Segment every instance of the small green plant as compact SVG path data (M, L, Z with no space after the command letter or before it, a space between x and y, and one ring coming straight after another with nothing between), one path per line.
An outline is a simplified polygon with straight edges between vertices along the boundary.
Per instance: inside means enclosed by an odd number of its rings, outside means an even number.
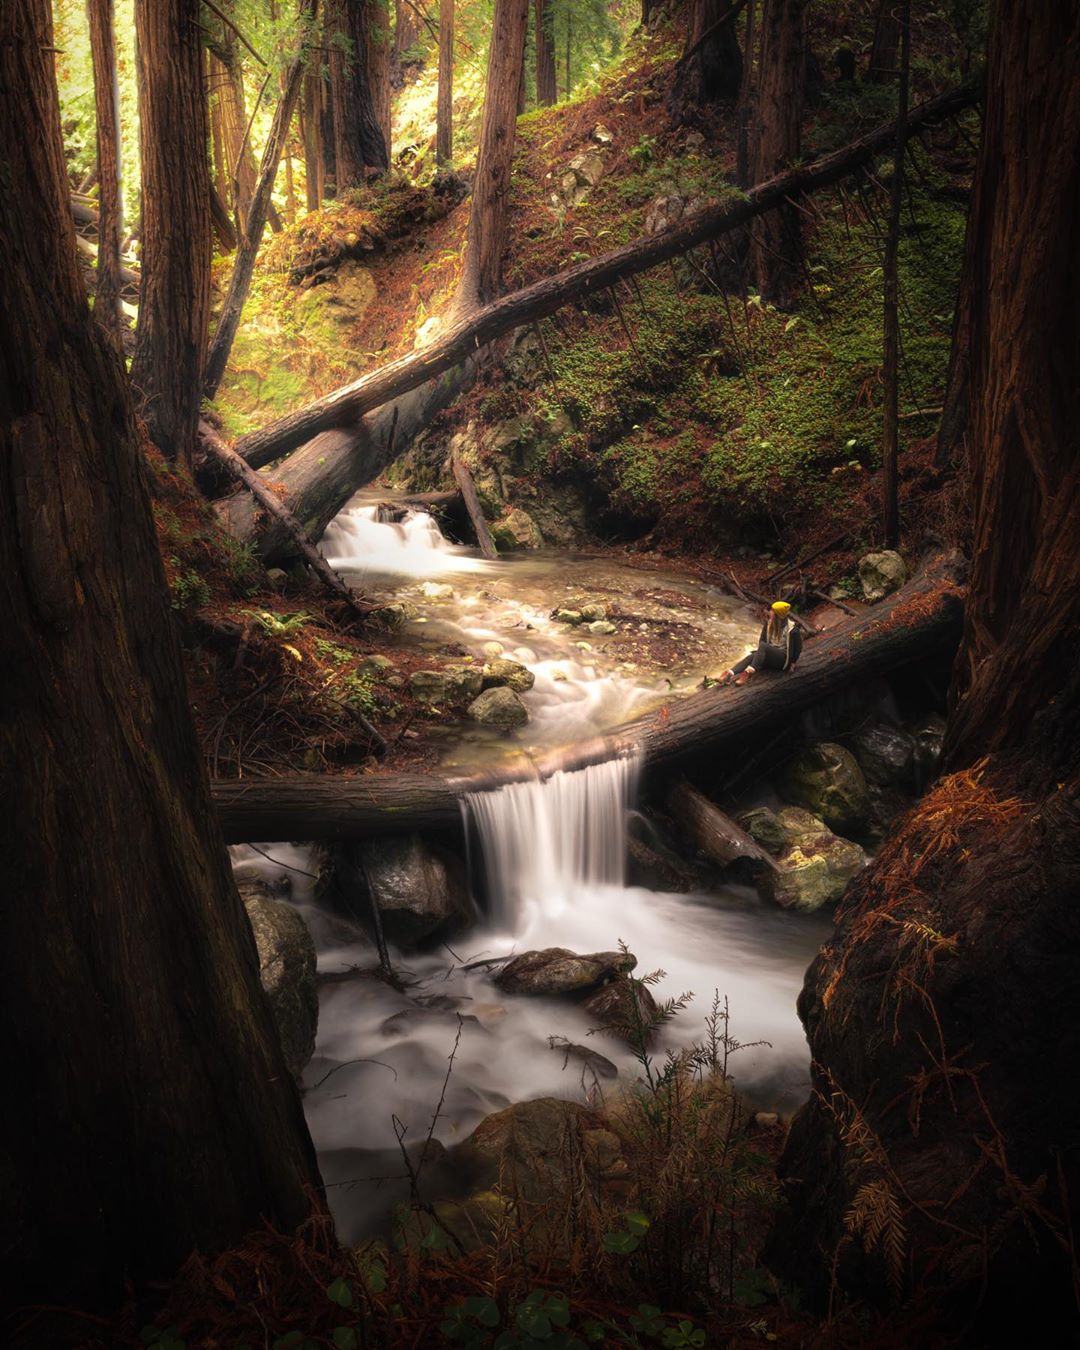
M622 1255L628 1255L637 1250L644 1235L650 1226L649 1218L642 1211L629 1211L622 1216L623 1227L606 1232L603 1239L604 1249L610 1253Z
M636 144L627 150L628 157L641 167L651 163L655 155L656 137L648 135L642 135Z
M171 607L175 610L196 609L207 605L210 600L210 593L206 581L193 569L182 570L184 566L178 558L172 557L170 562L175 570L175 575L170 583Z
M267 636L278 637L290 637L314 617L306 612L275 614L269 611L258 611L246 609L241 612L250 618Z

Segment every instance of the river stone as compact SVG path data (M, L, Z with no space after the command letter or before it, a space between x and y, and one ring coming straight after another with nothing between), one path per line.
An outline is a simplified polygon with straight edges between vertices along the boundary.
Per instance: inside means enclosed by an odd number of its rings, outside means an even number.
M569 1069L572 1061L576 1067L575 1072L591 1073L597 1078L613 1080L618 1077L618 1068L611 1060L588 1047L552 1037L549 1042L551 1049L564 1056L564 1069Z
M869 817L870 805L866 782L858 763L850 751L833 743L821 742L809 747L787 764L780 774L777 786L782 796L792 803L802 806L821 817L830 828L841 833L859 833L865 826Z
M425 598L437 600L454 598L454 589L450 584L429 582L422 583L420 589L421 593Z
M377 678L384 677L390 672L395 670L394 661L382 654L371 654L363 658L358 665L358 670L363 673L371 674Z
M543 537L538 526L529 514L519 507L514 507L491 525L491 535L499 551L512 551L526 549L537 549L543 546Z
M473 700L479 695L483 687L483 676L480 669L466 665L451 665L444 668L448 696L455 701Z
M840 899L851 879L865 867L865 855L860 846L826 832L820 839L791 847L778 859L776 872L770 869L760 877L759 885L764 895L783 907L809 913Z
M908 570L901 556L893 550L887 550L876 553L867 554L858 561L858 571L864 597L869 602L876 602L900 588L908 580Z
M600 636L612 634L616 632L616 625L606 620L598 620L587 624L588 631L594 635Z
M946 727L945 719L937 713L931 713L913 725L911 731L915 744L915 760L919 787L924 786L936 773L941 754Z
M425 940L450 921L461 916L468 902L459 894L445 862L428 848L417 834L368 841L359 847L359 860L372 902L377 905L386 939L398 946L409 947Z
M652 1031L648 1029L657 1011L657 1005L647 985L620 975L590 992L580 1004L581 1009L592 1021L596 1028L617 1036L633 1046L639 1042L636 1029L639 1025L646 1041L652 1040Z
M886 787L910 788L914 786L916 745L915 738L903 729L882 720L860 729L851 737L851 747L868 783Z
M240 879L237 886L251 924L258 953L261 983L267 995L289 1071L297 1078L314 1053L318 1017L315 946L306 925L297 910L285 901L275 899L269 886L258 878Z
M535 682L535 675L522 663L508 659L498 658L483 665L482 684L484 688L507 687L517 693L524 693L531 689Z
M562 948L549 948L521 954L504 967L495 978L496 985L505 992L531 996L553 996L578 994L592 989L604 980L634 969L637 963L636 957L628 953L608 952L579 955Z
M529 720L529 713L523 702L512 689L504 686L486 689L468 707L468 716L482 725L510 728L523 727Z
M560 608L555 610L552 617L558 622L564 623L573 626L580 625L583 621L583 616L580 610L565 608Z
M412 694L420 701L431 704L438 704L446 701L448 697L448 682L445 673L428 670L419 670L410 675L409 684Z
M583 621L587 622L602 621L608 618L606 607L602 603L596 602L589 602L580 607L581 616Z
M790 841L776 814L768 807L756 807L740 813L736 817L736 823L751 836L753 840L770 853L776 854L782 851Z

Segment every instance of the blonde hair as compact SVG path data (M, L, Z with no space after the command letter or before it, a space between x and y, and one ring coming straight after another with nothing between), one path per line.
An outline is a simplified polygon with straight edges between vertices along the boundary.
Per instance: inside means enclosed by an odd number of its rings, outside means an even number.
M785 614L780 614L770 610L766 632L766 641L771 645L779 645L782 640L789 617Z

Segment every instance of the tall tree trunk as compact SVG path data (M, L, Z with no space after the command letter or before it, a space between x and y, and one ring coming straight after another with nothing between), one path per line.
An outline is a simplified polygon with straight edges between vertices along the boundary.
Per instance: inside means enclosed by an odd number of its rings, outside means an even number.
M395 0L395 14L394 37L391 59L392 71L396 79L400 80L402 63L406 53L415 46L421 35L423 24L415 9L405 0Z
M554 14L549 0L535 0L534 8L535 34L536 84L537 102L538 106L549 106L557 102L557 89L555 59Z
M208 50L206 73L211 133L213 171L213 184L221 203L227 207L231 197L228 163L225 147L222 85L224 78L223 66L217 56Z
M451 164L453 156L453 74L454 52L454 0L440 0L436 154L437 164Z
M385 99L387 117L389 88L386 43L378 41L377 8L368 0L333 0L336 43L331 55L331 82L333 93L337 191L339 195L348 188L360 186L365 182L365 168L381 172L388 167L387 144L380 121L383 111L379 104ZM370 63L374 54L382 67L377 71L378 87Z
M511 168L515 142L518 97L528 16L528 0L496 0L487 72L485 101L471 205L462 282L457 303L464 308L493 300L500 290L503 256L507 245L508 205Z
M190 463L198 419L209 316L211 229L207 159L207 118L197 0L135 0L142 178L141 273L139 316L131 374L152 439L169 459Z
M367 0L361 6L365 32L366 63L375 119L382 139L381 151L375 142L372 146L372 158L365 150L365 161L368 168L383 169L388 168L392 151L391 100L390 68L392 49L388 0Z
M325 174L322 151L321 118L321 76L317 68L304 74L302 118L301 123L304 149L305 183L307 206L309 211L320 209L325 190Z
M122 220L119 97L115 54L112 0L87 0L95 92L97 161L100 180L97 272L95 298L95 316L109 334L118 338L121 328L120 293L120 250Z
M336 184L336 131L335 126L333 76L334 66L333 49L333 38L336 31L334 16L338 0L326 0L323 13L323 30L325 61L325 72L318 81L319 111L318 123L320 128L323 177L323 191L320 198L325 200L327 183Z
M742 79L742 61L734 19L743 5L727 0L690 0L688 8L686 44L684 55L677 67L667 102L668 113L677 124L692 120L705 107L721 102L734 100L738 95ZM720 22L727 15L728 21Z
M757 134L751 175L754 182L761 182L775 175L799 157L804 90L807 0L764 0L758 92ZM752 235L752 261L761 298L783 310L792 306L801 269L802 249L798 210L790 203L756 222Z
M206 362L205 393L209 399L214 397L224 372L250 287L255 263L270 208L272 190L300 91L307 45L307 25L318 0L300 0L299 16L300 44L285 78L285 86L272 123L258 179L244 228L240 235L235 263L229 286Z
M292 1228L310 1211L305 1186L318 1183L313 1151L258 977L255 947L212 812L151 513L147 473L121 357L92 324L78 271L67 195L48 0L6 0L0 11L0 262L6 281L0 311L0 606L6 648L0 664L0 835L14 900L3 907L0 976L11 1017L4 1041L4 1071L13 1086L0 1119L5 1201L0 1217L0 1300L6 1312L26 1303L101 1308L172 1273L193 1250L218 1251L268 1221ZM181 34L172 14L170 53L199 69L198 32ZM142 60L151 66L160 48L142 13ZM180 114L194 118L183 77ZM53 1344L30 1331L22 1344Z
M884 392L882 449L883 542L886 549L897 549L899 542L898 468L899 446L899 371L900 349L899 310L899 247L904 180L910 51L910 0L897 0L898 21L901 27L900 68L897 116L898 131L894 152L888 223L884 261L883 354L883 372Z
M755 36L757 0L748 0L742 78L737 109L736 184L744 190L751 186L750 128L755 101L754 90Z
M1039 0L999 0L993 22L971 228L970 377L974 548L963 636L945 745L946 777L928 800L904 818L839 906L836 928L811 968L799 1004L813 1059L813 1095L793 1124L781 1163L789 1204L771 1246L773 1267L830 1306L845 1292L894 1307L896 1295L915 1290L924 1324L939 1299L934 1331L972 1345L1023 1342L1030 1307L1049 1325L1076 1325L1075 1218L1080 1191L1080 1097L1060 1090L1080 1058L1080 909L1080 680L1075 653L1080 620L1080 282L1075 246L1080 224L1080 10Z
M246 105L243 77L243 67L232 30L225 24L222 51L228 54L228 59L220 61L221 83L219 87L226 153L228 158L231 195L238 231L243 232L256 179L256 167L248 127L249 115Z

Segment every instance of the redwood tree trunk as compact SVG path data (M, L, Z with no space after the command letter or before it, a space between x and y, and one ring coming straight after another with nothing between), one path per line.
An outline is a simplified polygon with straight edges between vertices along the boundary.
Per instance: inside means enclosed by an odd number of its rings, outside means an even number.
M122 228L119 99L115 54L112 0L86 0L94 75L99 194L98 251L94 315L110 335L118 338L121 328L120 294L121 290L120 251Z
M466 252L459 304L464 307L493 300L501 287L502 261L507 244L508 207L511 167L515 142L518 101L528 15L528 0L496 0L487 73L485 101L469 220Z
M322 153L321 116L321 77L318 71L309 71L304 76L302 116L302 128L304 152L306 202L309 211L319 209L325 192L325 174Z
M332 9L338 41L331 52L331 85L333 93L337 194L365 182L365 168L383 172L388 166L387 144L380 118L389 116L388 49L384 34L381 42L376 17L377 7L368 0L335 0ZM377 68L371 66L373 56L377 58Z
M391 64L395 79L400 79L403 57L417 42L421 35L423 25L414 8L404 0L395 0L395 19L393 47L391 57Z
M936 1296L943 1310L933 1329L977 1345L1022 1341L1028 1308L1037 1307L1046 1325L1076 1325L1075 1217L1080 1199L1080 1097L1062 1091L1080 1057L1080 908L1080 680L1075 654L1080 618L1080 279L1075 250L1080 218L1080 11L1040 0L1004 0L996 6L971 230L970 378L975 555L945 751L949 779L899 826L841 904L836 933L811 967L799 1005L814 1062L814 1096L794 1122L782 1163L790 1206L772 1245L773 1266L834 1306L837 1293L892 1304L896 1292L917 1291L924 1313Z
M742 80L742 59L734 20L738 9L730 0L689 0L686 46L683 60L678 64L667 104L669 114L676 123L690 121L707 106L737 98ZM716 26L729 12L732 20Z
M889 213L884 260L883 353L883 372L884 394L882 452L883 518L883 541L885 548L894 550L898 547L900 530L898 492L899 480L899 371L900 349L899 306L899 249L904 181L910 42L910 0L897 0L897 10L901 27L901 56L897 114L898 133L894 150Z
M231 195L238 231L243 231L255 186L256 170L254 155L248 130L249 113L246 107L242 65L232 30L225 24L222 51L228 54L228 59L219 62L220 74L219 98L222 114L226 153L228 161Z
M372 150L375 157L365 159L369 168L382 169L388 167L392 149L390 65L392 50L388 0L367 0L359 6L364 25L367 70L375 119L382 137L382 159L378 157L378 147L373 143Z
M755 184L769 179L799 157L806 53L806 0L765 0L762 21L756 138L751 175ZM797 209L790 203L756 222L752 235L752 259L758 287L763 300L782 309L789 308L794 299L801 268L801 234Z
M449 164L453 157L453 72L454 50L454 0L440 0L436 156L438 164Z
M554 24L553 10L547 0L535 0L534 13L535 27L536 75L537 105L549 106L557 102Z
M211 809L149 504L148 477L121 358L93 325L82 291L68 206L48 0L6 0L0 11L0 265L6 278L0 313L0 608L6 647L0 663L0 771L2 851L13 890L0 922L0 979L9 1013L2 1058L10 1092L0 1119L5 1201L0 1217L2 1303L101 1308L172 1273L193 1249L218 1251L268 1220L291 1228L305 1217L317 1172L301 1109L259 986L255 947ZM172 54L188 55L174 23ZM31 1329L23 1344L54 1344ZM143 60L158 51L144 31Z
M198 0L135 0L142 175L141 274L139 317L131 374L152 439L169 459L190 463L198 418L209 315L211 240L206 116Z

